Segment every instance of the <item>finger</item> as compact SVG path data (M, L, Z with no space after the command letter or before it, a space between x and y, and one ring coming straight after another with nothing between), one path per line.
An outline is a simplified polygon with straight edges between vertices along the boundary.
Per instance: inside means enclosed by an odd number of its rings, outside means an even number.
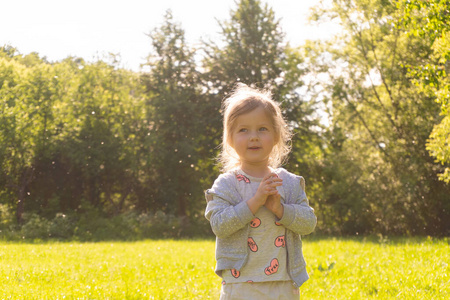
M265 181L273 177L274 173L269 173L269 174L264 177L263 176L263 181Z
M275 173L270 173L270 177L275 178L281 178Z
M264 177L263 180L265 179L272 178L279 178L277 174L273 173L270 173Z
M266 193L271 194L276 194L278 193L277 186L271 186L269 185L264 188L264 189Z
M269 185L274 184L281 185L282 181L282 179L278 178L269 178L271 179L267 179L265 182L265 184Z
M280 186L282 186L282 182L273 182L267 185L268 186L272 188L275 189Z
M282 182L283 180L281 178L277 177L271 177L269 180L273 182Z
M277 189L276 188L277 187L271 188L270 188L266 191L272 195L278 194L279 193Z

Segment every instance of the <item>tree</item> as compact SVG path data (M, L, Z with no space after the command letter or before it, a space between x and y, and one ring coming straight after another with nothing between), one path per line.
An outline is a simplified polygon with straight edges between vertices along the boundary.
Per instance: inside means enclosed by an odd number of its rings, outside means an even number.
M69 82L73 87L72 97L68 100L71 104L61 108L60 114L66 116L66 135L53 159L68 173L64 184L70 192L66 197L72 198L70 208L75 209L83 200L100 209L115 214L122 212L127 200L129 205L134 205L138 197L131 192L137 190L140 165L139 159L144 151L141 139L145 128L143 100L140 96L139 77L131 72L117 68L113 65L100 61L90 64L82 62L72 62L67 59L66 64L70 65L76 76Z
M239 81L252 86L269 89L272 93L275 100L281 103L284 113L290 124L295 129L294 145L309 143L317 138L317 132L313 128L318 127L317 117L314 118L315 100L307 101L300 96L299 90L303 85L302 76L306 71L303 65L304 61L299 49L292 48L289 44L284 41L284 34L274 12L267 4L263 5L260 0L242 0L237 3L237 8L230 13L230 19L219 23L223 39L217 43L211 42L205 43L205 58L203 62L204 72L203 76L211 102L215 104L214 116L220 116L219 112L221 101L231 89L235 83ZM298 152L293 154L292 165L298 164L307 151L301 154ZM211 128L221 128L220 119L217 119ZM220 134L215 135L220 139Z
M52 108L58 100L54 95L58 88L56 84L55 75L51 67L38 57L35 52L23 57L10 49L2 48L0 58L0 102L1 114L0 118L1 168L1 177L7 188L15 196L12 205L15 209L18 222L22 222L25 209L25 202L30 199L29 186L35 176L35 166L39 157L48 155L48 147L55 135L55 126Z
M21 224L24 212L34 212L46 217L54 217L57 212L76 211L84 201L103 211L115 213L121 212L125 205L133 206L138 197L132 190L139 190L138 176L142 149L141 136L146 136L143 103L140 97L139 76L100 61L92 64L87 64L82 59L69 58L61 62L51 64L42 59L35 53L23 57L14 48L4 48L0 54L0 106L1 110L0 121L0 162L1 166L0 181L6 188L0 193L6 197L1 202L13 200L10 206L16 210L17 220Z
M194 200L196 195L203 194L199 183L198 162L200 158L196 150L203 136L202 131L202 121L208 117L204 112L199 81L194 58L194 51L185 43L184 32L180 25L174 22L172 14L170 10L166 12L164 24L150 33L153 51L149 56L146 64L150 72L144 75L143 80L146 87L148 103L147 114L150 124L150 148L151 156L148 164L151 172L147 183L151 188L151 198L149 204L152 211L161 210L184 217L195 211L198 206Z
M284 42L284 36L279 21L275 19L275 13L267 4L263 6L259 0L242 0L237 3L237 9L230 12L230 20L219 22L223 40L217 43L210 41L206 43L204 48L206 56L204 60L205 79L212 92L223 95L230 90L237 81L260 88L270 88L278 101L286 101L287 103L298 102L298 97L296 89L302 86L301 75L305 72L301 67L302 60L297 51Z
M432 54L429 58L424 60L415 65L408 65L412 77L424 93L433 98L441 105L441 111L442 119L440 123L435 125L428 141L427 148L430 152L444 167L443 172L438 177L447 183L450 183L450 81L449 77L450 69L450 1L398 1L397 6L400 10L401 15L397 25L405 29L411 34L420 37L427 37L431 44Z
M428 39L408 37L392 23L397 17L397 10L390 1L336 0L325 10L317 9L313 18L336 18L343 28L342 35L326 44L314 48L311 53L318 53L313 60L324 64L313 66L320 72L324 70L328 77L322 85L326 92L321 95L325 97L325 107L330 107L331 123L329 133L331 150L326 158L325 178L330 184L324 196L323 205L331 211L336 211L342 233L367 232L426 234L444 234L448 229L448 197L450 190L435 179L438 167L429 156L426 150L427 139L436 121L437 105L410 83L405 65L414 65L427 58L432 51Z

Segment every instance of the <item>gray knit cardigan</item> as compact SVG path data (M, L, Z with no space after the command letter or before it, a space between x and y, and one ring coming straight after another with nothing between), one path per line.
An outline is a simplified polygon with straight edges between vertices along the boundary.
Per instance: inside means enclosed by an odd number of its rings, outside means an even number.
M223 270L232 269L241 270L247 261L248 255L247 240L251 221L254 217L247 204L238 191L237 187L239 183L236 170L232 170L219 176L214 183L212 188L205 192L207 204L205 216L210 222L213 231L216 236L216 274L221 276ZM287 258L288 262L287 270L294 283L299 287L309 278L305 268L306 264L303 256L301 236L309 234L314 230L317 220L313 210L309 205L305 192L305 182L304 178L291 173L282 168L278 168L274 171L283 181L283 185L278 188L284 208L283 218L279 221L286 229Z

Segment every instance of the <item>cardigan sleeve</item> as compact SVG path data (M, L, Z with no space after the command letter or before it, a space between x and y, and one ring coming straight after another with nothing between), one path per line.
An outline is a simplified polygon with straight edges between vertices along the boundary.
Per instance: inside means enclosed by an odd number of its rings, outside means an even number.
M221 175L215 182L212 188L206 191L205 196L206 196L207 206L205 212L205 216L210 222L212 230L216 236L221 238L226 237L245 227L254 217L246 202L242 200L233 185L232 176L223 176Z
M284 212L283 216L279 222L283 225L288 229L301 235L306 235L312 233L317 223L317 219L314 213L314 209L309 206L309 202L306 196L305 189L305 181L303 177L299 176L295 176L292 188L293 190L289 197L293 198L283 204L284 208Z

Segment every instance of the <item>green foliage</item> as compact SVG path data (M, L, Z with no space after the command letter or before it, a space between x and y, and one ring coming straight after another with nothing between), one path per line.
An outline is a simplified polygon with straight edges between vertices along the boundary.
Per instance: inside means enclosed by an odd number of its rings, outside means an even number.
M409 34L421 37L427 37L430 41L431 48L433 51L431 55L423 60L415 64L407 65L410 75L421 90L429 96L435 99L441 106L442 121L434 127L427 145L427 148L430 152L443 166L443 172L439 174L439 178L447 183L450 183L450 111L449 107L450 103L450 33L450 1L432 1L398 1L397 6L402 14L398 22L398 26L405 29Z
M159 211L155 213L139 213L131 211L110 217L87 203L83 203L82 212L77 214L72 213L68 215L59 213L49 219L34 213L24 213L24 225L19 227L15 226L14 215L5 205L0 205L0 210L2 221L0 225L0 237L4 240L23 240L30 241L65 240L88 241L123 240L162 239L176 239L190 237L195 238L212 236L209 224L203 217L190 220L186 217L181 217Z
M448 235L450 226L449 178L449 62L448 3L444 1L333 1L331 6L320 6L312 13L313 20L336 19L344 29L336 39L323 42L309 42L302 48L293 48L284 39L283 31L274 11L259 0L243 0L237 2L228 19L219 22L221 41L205 41L196 49L187 44L182 28L168 10L164 23L149 34L151 48L141 73L120 69L117 55L92 63L73 56L52 64L34 52L24 56L12 46L0 47L0 190L1 236L7 239L70 239L89 240L163 238L210 235L210 227L203 216L205 204L203 191L211 186L220 171L215 161L222 134L220 103L237 81L272 90L294 132L291 155L285 168L306 178L308 197L319 218L318 232L335 234L374 233Z
M272 87L276 86L275 78L281 80L280 76L282 72L281 63L286 56L285 52L282 46L282 41L284 36L279 25L279 21L275 20L275 15L273 10L266 5L262 6L261 2L257 0L245 0L239 2L236 10L231 11L230 16L230 20L219 23L222 31L223 45L217 44L210 42L207 49L207 59L205 64L209 71L208 78L215 88L228 90L234 82L239 81L248 84L255 84L260 87L268 86Z
M14 214L11 208L6 204L0 204L0 230L6 229L7 228L15 224L15 221Z
M440 166L431 160L426 150L427 142L434 125L440 121L438 117L439 107L425 94L411 82L405 65L417 65L428 58L432 51L429 37L406 36L393 22L399 18L398 12L390 1L334 1L330 8L315 13L317 18L336 18L343 28L341 36L331 41L309 46L309 53L312 57L311 71L318 78L325 75L326 80L318 83L324 88L320 93L330 116L330 126L326 135L327 146L323 160L323 171L319 174L325 184L321 191L318 215L323 223L323 229L342 233L393 232L405 234L434 234L447 232L449 215L449 187L435 181Z
M182 219L178 218L173 215L167 215L161 211L158 211L154 214L142 214L138 216L139 227L142 231L142 235L149 238L179 238L181 233L182 227Z
M53 238L64 239L68 239L72 237L74 232L75 226L75 221L73 216L69 216L61 213L57 213L54 219L51 221L48 229L49 237Z
M427 144L427 148L434 157L443 164L448 165L448 162L450 162L450 150L449 152L450 144L450 116L446 115L443 119L440 124L435 125L431 134L430 137L429 143ZM439 178L448 184L450 183L450 167L445 167L443 173L439 174Z
M149 136L149 147L152 154L150 161L152 169L147 180L153 198L149 205L153 211L160 210L180 216L186 216L195 212L199 209L196 195L202 194L202 189L198 182L200 175L198 165L201 158L197 151L205 141L204 122L208 117L204 112L205 101L201 94L201 87L194 57L194 51L185 43L184 32L179 25L174 22L171 12L167 11L165 18L165 23L150 34L152 41L153 51L146 61L150 72L142 77L151 109L147 110L147 117L150 121Z
M25 224L21 227L21 234L23 234L23 237L29 239L37 239L46 238L49 234L50 222L44 218L43 218L38 215L33 213L34 214L26 215L24 217Z
M275 18L275 13L267 4L263 4L258 0L244 0L237 3L237 9L230 11L230 19L219 23L221 30L222 41L216 43L211 41L205 43L205 59L203 60L204 76L211 93L222 96L229 92L231 87L238 81L261 88L269 88L274 95L275 100L282 102L290 120L297 120L305 116L294 113L305 105L300 99L296 89L304 85L300 77L306 72L302 66L302 58L299 54L297 49L293 49L284 40L284 35L279 20ZM309 114L306 109L303 114Z
M204 72L203 77L210 98L215 105L215 112L213 108L208 115L220 116L220 103L236 82L242 82L256 87L269 89L272 93L274 99L280 103L285 116L294 132L293 145L294 150L286 167L294 172L299 173L308 178L319 169L317 162L317 155L321 155L321 148L323 141L318 132L319 125L318 116L314 113L317 106L317 99L304 99L299 95L299 90L304 84L302 79L306 72L304 60L300 50L292 48L284 39L284 34L274 12L268 5L256 0L247 0L238 2L236 8L230 12L230 19L219 23L221 30L221 42L205 42L205 49L206 55L203 61ZM207 127L214 128L223 128L220 120L213 119L214 123ZM212 132L208 136L217 136L217 131ZM215 143L220 145L220 134Z

